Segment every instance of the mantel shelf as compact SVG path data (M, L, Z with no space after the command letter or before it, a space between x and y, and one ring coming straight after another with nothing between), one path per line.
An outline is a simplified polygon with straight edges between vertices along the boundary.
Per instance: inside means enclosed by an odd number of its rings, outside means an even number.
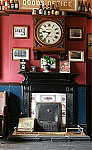
M29 83L34 84L48 84L46 83L51 84L68 84L69 82L69 84L73 83L74 78L80 74L76 73L57 73L59 72L54 73L50 72L51 73L36 72L37 73L27 72L19 72L19 74L22 74L25 78L23 82L23 84L31 84Z
M32 11L32 9L25 9L13 10L7 9L4 11L0 11L0 15L4 15L15 14L27 14L32 15ZM74 11L70 12L71 11L66 11L66 15L64 16L77 16L75 17L80 16L85 17L92 18L92 13L86 12L78 12ZM34 16L40 16L38 15L33 15ZM52 17L51 16L48 16L48 17ZM44 15L41 16L44 17ZM63 15L58 15L61 16ZM54 17L56 16L52 16L53 17ZM46 17L46 16L45 15L45 17Z

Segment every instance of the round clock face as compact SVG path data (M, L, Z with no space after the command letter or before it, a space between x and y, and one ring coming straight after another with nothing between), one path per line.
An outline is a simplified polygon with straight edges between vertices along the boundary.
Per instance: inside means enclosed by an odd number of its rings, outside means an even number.
M59 24L53 21L45 21L40 24L39 25L37 28L36 33L37 39L43 44L47 45L51 45L55 44L59 41L62 36L62 30Z

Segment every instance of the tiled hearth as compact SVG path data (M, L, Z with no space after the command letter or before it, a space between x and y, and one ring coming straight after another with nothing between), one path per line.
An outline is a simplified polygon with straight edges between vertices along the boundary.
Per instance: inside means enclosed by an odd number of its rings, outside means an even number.
M61 103L61 117L62 123L60 124L65 125L66 123L66 94L62 93L32 93L31 96L32 97L31 100L31 116L32 118L36 118L36 104L39 103L45 103L43 104L48 103Z

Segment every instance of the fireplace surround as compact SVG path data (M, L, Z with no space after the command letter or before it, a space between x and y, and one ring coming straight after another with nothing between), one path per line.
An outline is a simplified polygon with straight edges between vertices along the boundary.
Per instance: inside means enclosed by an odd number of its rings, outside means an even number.
M75 127L77 124L77 90L77 85L74 81L74 78L79 74L75 73L62 73L64 74L58 73L38 73L24 72L20 72L25 78L23 82L22 83L22 89L23 93L22 100L22 116L25 117L31 117L36 118L38 124L43 128L46 123L51 123L48 125L52 125L54 123L52 122L56 123L55 121L49 120L48 119L44 121L43 119L43 124L41 119L40 121L38 116L39 112L37 110L38 104L36 101L35 110L36 115L32 116L32 112L34 114L32 111L32 104L34 95L39 95L41 94L47 96L47 101L42 101L41 100L39 104L43 106L44 103L44 107L45 108L47 104L52 105L53 109L56 102L57 103L59 109L60 100L58 104L57 100L53 101L49 101L51 100L50 96L54 94L59 95L65 94L66 96L66 109L65 113L63 112L62 105L62 101L61 104L61 113L63 113L65 114L65 121L64 125L67 127ZM62 126L62 121L58 121L58 124L55 130L52 129L52 131L61 131L60 126ZM52 126L51 127L47 129L45 125L46 132L47 131L51 131ZM60 120L62 120L62 114L60 119L60 113L59 116ZM47 111L53 111L48 108ZM45 114L43 113L43 116L46 118ZM44 113L44 109L43 108L43 110ZM46 100L46 96L45 99ZM54 114L53 112L52 114ZM40 131L39 129L38 131ZM51 109L51 106L50 107Z

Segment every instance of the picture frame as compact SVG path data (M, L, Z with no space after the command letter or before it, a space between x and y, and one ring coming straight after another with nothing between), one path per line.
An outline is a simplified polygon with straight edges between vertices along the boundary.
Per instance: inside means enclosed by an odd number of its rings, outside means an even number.
M68 28L68 40L76 40L74 41L78 40L79 41L84 39L84 28L76 28L70 27L72 28Z
M13 28L13 38L18 39L28 39L28 26L16 25L14 25Z
M68 56L69 54L69 61L74 62L84 62L84 51L78 50L70 50Z
M22 59L29 60L29 48L13 48L12 51L12 60L18 60Z
M45 63L46 65L46 62L44 58L41 58L41 67L43 70ZM53 58L55 63L49 67L52 69L56 69L56 60L57 59Z
M88 43L87 42L88 52L88 60L92 60L92 33L88 33L88 37L87 41Z
M92 46L90 47L88 47L88 60L92 60Z
M70 73L70 61L68 60L61 60L59 63L59 73Z

